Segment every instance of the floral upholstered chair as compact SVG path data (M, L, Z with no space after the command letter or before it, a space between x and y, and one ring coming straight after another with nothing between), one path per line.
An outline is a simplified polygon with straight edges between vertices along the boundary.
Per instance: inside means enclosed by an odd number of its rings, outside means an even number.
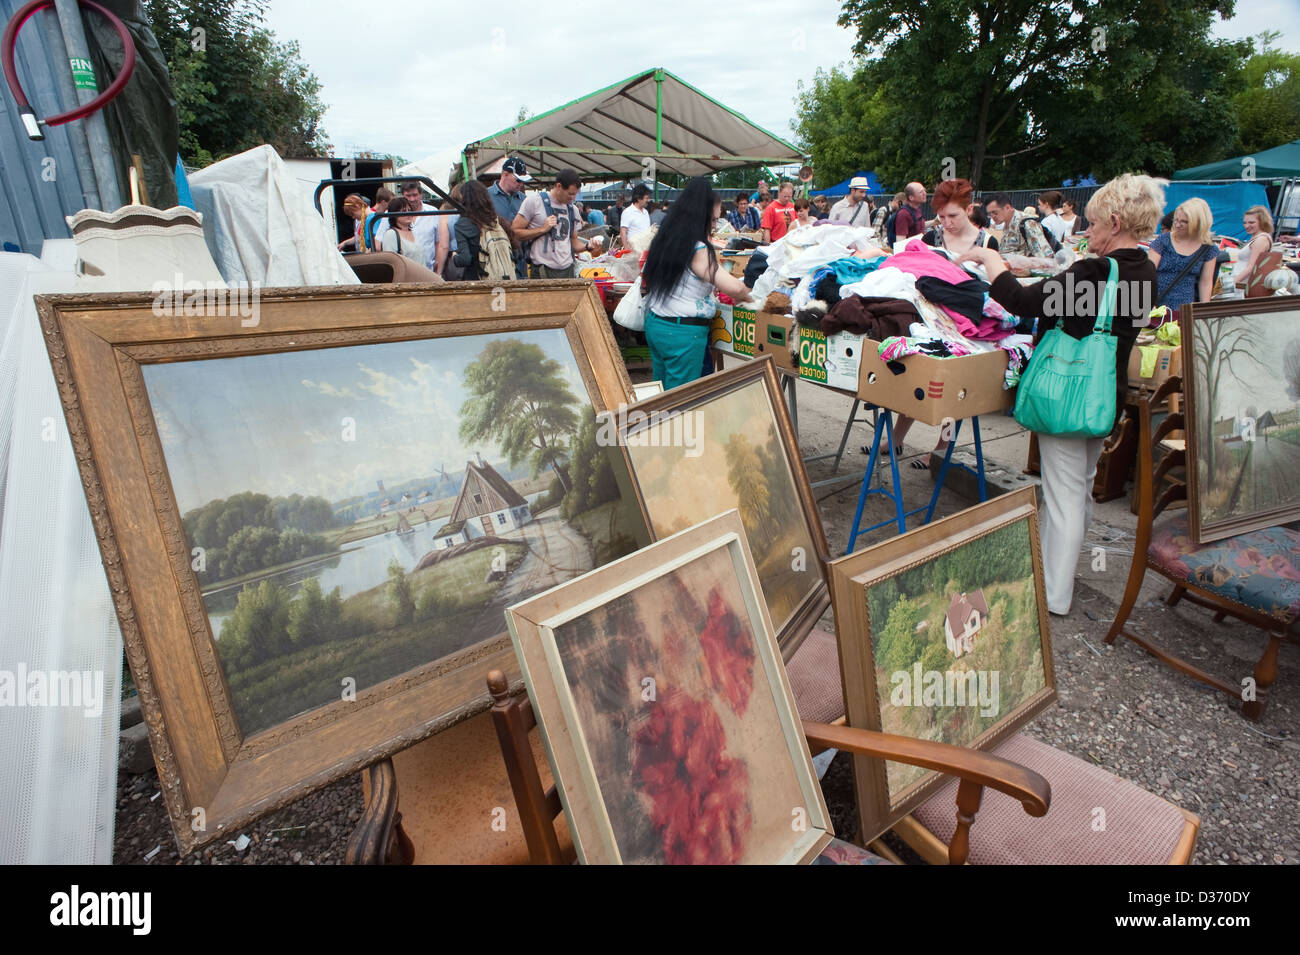
M1242 702L1245 717L1257 720L1263 715L1269 689L1277 677L1280 646L1300 611L1300 530L1295 526L1274 526L1199 545L1191 541L1186 508L1163 515L1169 505L1187 498L1186 483L1177 479L1163 488L1164 479L1188 466L1186 451L1178 447L1163 449L1162 440L1185 425L1182 413L1171 413L1153 430L1153 409L1183 388L1180 378L1171 378L1147 399L1139 402L1138 521L1134 557L1124 597L1104 642L1109 644L1122 634L1170 666ZM1229 615L1261 628L1268 640L1250 679L1235 683L1213 675L1125 628L1148 569L1167 577L1175 585L1166 602L1171 606L1183 599L1214 610L1216 622Z

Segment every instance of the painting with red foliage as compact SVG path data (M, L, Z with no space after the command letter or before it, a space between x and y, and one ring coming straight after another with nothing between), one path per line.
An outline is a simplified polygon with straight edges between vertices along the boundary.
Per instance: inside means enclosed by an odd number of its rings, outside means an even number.
M806 805L770 684L762 671L753 624L727 550L720 547L555 629L557 648L618 851L624 863L713 864L779 862L803 835L791 821L806 817Z

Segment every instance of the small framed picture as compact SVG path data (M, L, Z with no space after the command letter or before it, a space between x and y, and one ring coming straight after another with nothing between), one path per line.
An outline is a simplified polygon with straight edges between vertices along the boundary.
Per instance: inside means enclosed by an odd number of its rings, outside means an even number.
M826 544L820 517L782 397L773 361L767 356L644 400L618 414L619 442L625 450L634 490L656 536L661 538L734 508L740 513L784 658L788 661L831 603L825 574Z
M849 725L979 749L989 749L1055 702L1056 694L1033 488L1024 488L832 562L830 567ZM854 756L855 783L864 840L871 841L929 797L943 781L942 775L921 768Z
M508 609L511 633L580 861L599 864L810 863L831 839L831 828L739 514L733 510Z
M1300 307L1292 296L1185 305L1180 313L1188 463L1188 521L1191 544L1201 544L1300 519L1300 381Z

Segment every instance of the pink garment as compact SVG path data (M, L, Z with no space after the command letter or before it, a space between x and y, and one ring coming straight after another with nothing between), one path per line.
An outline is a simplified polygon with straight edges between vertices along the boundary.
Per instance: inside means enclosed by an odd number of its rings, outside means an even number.
M895 267L916 277L931 276L953 284L959 284L978 276L966 271L949 260L945 255L937 252L918 237L908 243L903 252L892 255L884 261L880 267Z
M881 264L880 268L894 267L915 277L931 276L952 284L958 284L977 277L950 261L945 254L937 252L922 241L920 237L916 237L906 245L904 251L890 256ZM961 334L968 338L987 338L991 330L983 327L984 323L977 325L964 315L939 303L933 303L951 317Z

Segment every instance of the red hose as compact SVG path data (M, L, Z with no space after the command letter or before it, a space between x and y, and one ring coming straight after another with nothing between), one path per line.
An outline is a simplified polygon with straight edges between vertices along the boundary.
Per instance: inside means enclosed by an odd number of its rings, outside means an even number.
M38 11L55 5L53 0L32 0L12 17L6 27L0 46L0 57L6 82L23 117L30 139L44 139L40 126L56 126L82 118L102 108L124 89L132 74L137 59L133 41L125 25L115 14L92 0L78 0L79 6L86 7L106 18L116 31L123 45L125 60L117 76L107 88L92 100L63 113L38 121L23 91L15 66L15 50L18 33L26 22Z

